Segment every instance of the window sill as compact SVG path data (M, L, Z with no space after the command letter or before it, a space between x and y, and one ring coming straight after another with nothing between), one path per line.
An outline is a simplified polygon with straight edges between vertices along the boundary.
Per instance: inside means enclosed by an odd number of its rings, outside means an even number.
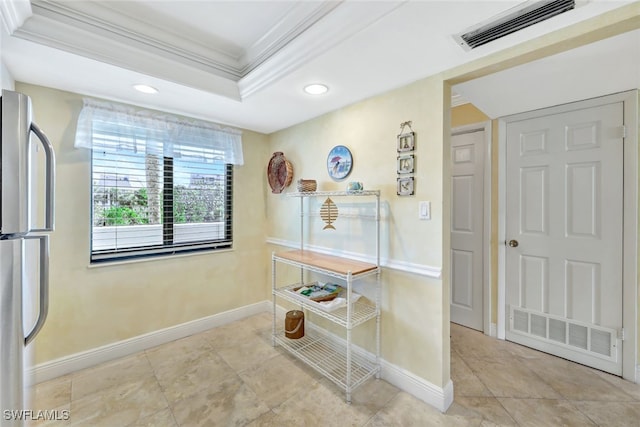
M233 252L234 248L229 248L227 249L209 250L177 254L167 255L151 256L142 258L123 260L107 261L96 263L91 263L86 267L90 269L115 266L130 264L135 264L147 262L155 262L178 258L192 257L199 256Z

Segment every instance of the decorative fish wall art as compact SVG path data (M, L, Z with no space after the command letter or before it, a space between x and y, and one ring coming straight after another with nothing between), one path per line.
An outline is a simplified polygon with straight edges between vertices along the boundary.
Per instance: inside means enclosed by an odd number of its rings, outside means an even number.
M338 217L338 209L334 202L328 197L323 204L320 209L320 216L323 221L327 224L322 230L331 229L335 230L335 227L332 225Z

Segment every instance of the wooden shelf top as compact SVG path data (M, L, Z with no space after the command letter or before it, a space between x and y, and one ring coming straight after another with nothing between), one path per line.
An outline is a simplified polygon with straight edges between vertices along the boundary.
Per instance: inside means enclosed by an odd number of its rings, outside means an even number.
M312 266L339 274L346 275L350 272L353 276L377 269L377 265L324 254L306 250L293 250L291 251L281 252L274 254L278 257L303 264L307 264Z

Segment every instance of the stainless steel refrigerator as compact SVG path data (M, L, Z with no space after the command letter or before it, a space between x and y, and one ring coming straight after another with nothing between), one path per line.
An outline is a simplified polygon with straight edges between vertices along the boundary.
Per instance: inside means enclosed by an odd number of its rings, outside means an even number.
M3 89L1 99L0 180L0 426L22 425L23 412L33 408L25 408L25 349L41 329L47 316L48 306L49 237L46 233L54 230L54 196L55 162L53 149L48 139L32 121L31 101L26 95ZM34 153L34 144L42 147L44 167L44 193L42 202L37 201L39 190L34 178L37 174L39 153ZM34 307L38 314L33 325L23 326L24 313ZM37 291L30 296L26 289L31 285L28 279L34 275L38 282L33 286ZM43 216L44 227L35 228L36 216ZM32 245L38 247L35 263L29 252Z

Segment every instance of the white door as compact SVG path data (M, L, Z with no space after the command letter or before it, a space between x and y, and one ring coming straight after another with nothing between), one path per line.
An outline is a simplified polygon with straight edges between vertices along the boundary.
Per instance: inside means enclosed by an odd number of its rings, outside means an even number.
M451 274L450 317L451 321L477 330L483 331L483 216L484 142L485 136L482 130L452 136L451 141L452 176L451 181Z
M506 211L506 311L508 318L506 339L619 375L622 373L622 348L618 333L622 326L623 137L623 102L580 109L580 103L573 110L546 116L543 110L522 120L507 122Z

